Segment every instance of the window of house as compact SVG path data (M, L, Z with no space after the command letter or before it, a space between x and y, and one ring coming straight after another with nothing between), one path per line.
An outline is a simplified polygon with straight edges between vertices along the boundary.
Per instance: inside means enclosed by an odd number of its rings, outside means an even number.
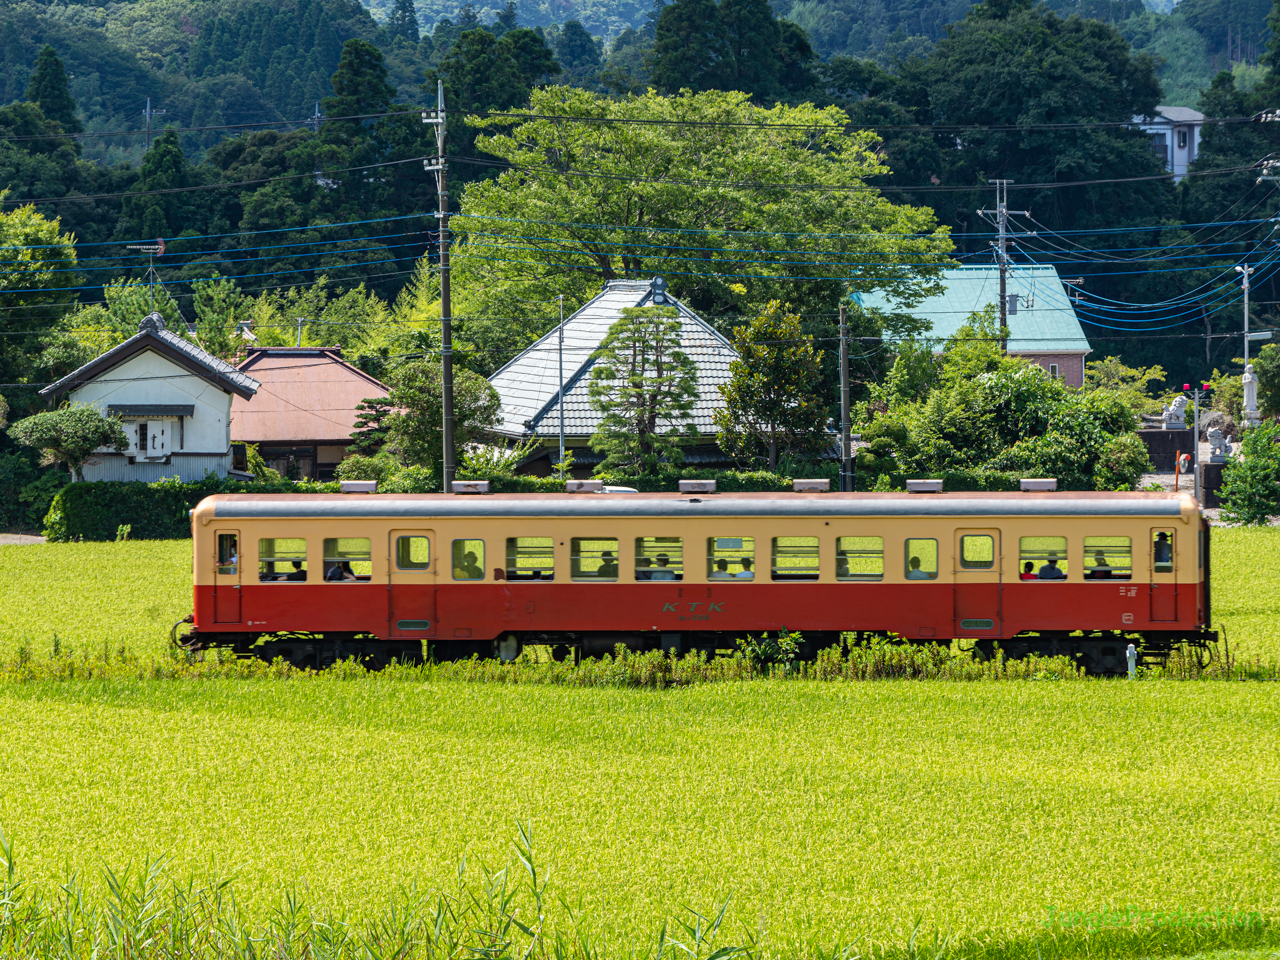
M909 580L932 580L938 577L938 552L936 539L906 539L904 557L905 567L905 577Z
M398 569L405 570L424 570L429 568L430 562L430 542L427 536L398 536L396 546L396 564Z
M323 546L324 581L332 583L367 581L371 579L372 570L370 540L366 538L324 538Z
M820 570L819 541L817 537L775 537L772 541L771 564L772 579L776 581L810 581L818 579Z
M618 577L618 540L609 538L571 538L571 579L575 581L616 581Z
M1051 363L1049 366L1049 371L1051 379L1058 379L1059 375L1059 366L1055 363Z
M960 549L960 565L962 569L992 569L995 563L994 538L989 535L962 535Z
M513 537L506 540L507 579L517 581L543 580L550 581L554 579L554 539L550 537Z
M707 566L709 579L724 580L732 579L745 580L754 580L754 538L740 537L712 537L707 539Z
M683 560L682 537L637 537L635 541L635 580L640 581L683 581Z
M836 579L843 581L878 581L883 578L884 564L883 537L870 537L850 536L837 538L836 555Z
M1174 535L1173 531L1158 531L1153 536L1152 550L1153 570L1157 573L1172 573L1174 569L1173 557Z
M1188 140L1188 134L1186 130L1179 130L1177 133L1177 145L1178 149L1184 150L1187 148Z
M1130 580L1132 575L1132 557L1131 538L1108 536L1084 537L1084 579L1089 580Z
M1065 580L1068 574L1067 551L1067 541L1065 537L1044 536L1020 537L1019 568L1019 579L1024 580L1042 580L1046 581Z
M217 539L217 573L223 575L235 575L238 570L238 536L234 533L220 533Z
M485 546L483 539L454 539L452 543L451 557L452 561L452 575L454 580L465 581L484 580Z
M306 540L301 538L264 538L259 540L258 552L259 560L259 582L305 582L307 577Z

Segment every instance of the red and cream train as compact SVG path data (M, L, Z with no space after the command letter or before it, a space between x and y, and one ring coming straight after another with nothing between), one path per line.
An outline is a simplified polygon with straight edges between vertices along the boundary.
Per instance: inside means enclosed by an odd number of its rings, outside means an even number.
M595 656L621 642L633 649L728 649L746 632L800 630L810 654L845 632L890 633L921 642L972 639L984 653L997 644L1015 658L1030 652L1074 655L1091 672L1120 672L1127 643L1137 642L1145 657L1160 656L1177 643L1211 641L1209 529L1194 498L1172 493L825 493L406 495L217 495L193 510L195 611L182 643L193 650L216 646L318 666L353 655L376 665L397 659L515 656L523 644L540 643Z

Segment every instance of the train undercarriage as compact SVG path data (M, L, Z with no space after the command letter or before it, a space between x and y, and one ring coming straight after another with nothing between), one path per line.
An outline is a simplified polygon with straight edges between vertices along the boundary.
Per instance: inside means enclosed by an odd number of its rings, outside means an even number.
M493 639L440 640L382 639L369 634L288 632L268 634L248 633L188 634L175 640L180 648L195 652L217 648L269 661L279 658L298 667L319 670L352 658L370 669L382 669L393 662L416 664L427 658L441 662L472 658L514 660L526 646L544 646L556 661L611 655L619 644L634 652L665 650L680 654L698 651L709 657L730 654L739 648L740 633L707 631L701 632L664 633L650 632L549 633L507 633ZM1059 631L1029 632L1006 639L961 639L957 645L982 660L993 659L998 648L1007 659L1023 659L1032 654L1045 657L1069 656L1091 675L1121 675L1127 672L1127 646L1133 643L1142 667L1163 664L1176 648L1183 647L1202 658L1219 639L1215 631L1195 629L1128 633L1105 631ZM800 661L814 660L821 651L840 642L842 634L836 631L803 632L793 656ZM887 633L855 632L844 634L853 644L893 638ZM928 639L903 642L950 645L950 639Z

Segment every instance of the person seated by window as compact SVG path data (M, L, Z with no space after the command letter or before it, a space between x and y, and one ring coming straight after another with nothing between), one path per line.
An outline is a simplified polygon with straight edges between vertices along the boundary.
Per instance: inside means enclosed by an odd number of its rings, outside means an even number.
M1154 545L1154 563L1158 565L1172 565L1172 546L1167 533L1162 532L1157 535Z
M742 568L740 572L734 575L737 579L753 579L754 575L752 569L753 560L749 557L744 557L740 559L740 564Z
M1107 564L1104 552L1100 550L1095 552L1093 568L1086 575L1087 578L1093 580L1107 580L1112 579L1112 568Z
M1046 564L1039 569L1037 579L1042 580L1058 580L1065 579L1065 575L1062 570L1057 567L1058 559L1055 554L1050 553Z
M614 580L618 577L618 564L611 551L603 551L601 555L601 564L597 570L597 578Z
M715 579L721 579L732 578L728 571L728 561L724 558L718 558L715 563L715 569L710 576Z
M649 580L675 581L676 577L675 571L669 567L669 557L665 554L658 554L656 558L656 568L649 575Z
M1024 565L1022 573L1020 575L1020 580L1026 581L1035 580L1037 579L1034 563L1028 560Z
M349 561L333 563L327 572L325 579L329 582L354 581L358 579L351 567Z
M636 562L637 567L635 576L637 581L648 581L654 579L653 572L649 569L651 565L651 561L645 557L639 557Z
M921 568L921 559L917 556L911 556L908 562L908 570L906 574L906 579L911 580L925 580L930 579L929 574Z
M464 554L462 563L454 568L454 579L463 580L481 580L484 575L482 569L478 566L476 553L469 551Z
M306 572L302 566L302 561L298 560L292 561L293 570L280 579L287 581L298 582L303 582L307 579Z

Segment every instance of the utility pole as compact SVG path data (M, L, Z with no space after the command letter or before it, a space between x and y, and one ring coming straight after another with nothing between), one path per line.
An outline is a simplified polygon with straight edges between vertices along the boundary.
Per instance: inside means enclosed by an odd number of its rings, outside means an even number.
M1237 265L1234 269L1242 276L1243 302L1244 363L1247 367L1249 363L1249 343L1250 339L1249 332L1249 277L1255 268Z
M325 116L320 111L320 106L317 101L315 104L315 109L313 117L307 123L312 127L313 133L318 134L321 123Z
M149 259L149 266L147 275L149 291L150 312L155 313L154 300L154 290L158 277L154 268L154 257L159 256L164 256L166 247L164 238L158 238L155 244L127 245L126 249L148 253Z
M437 145L436 164L424 159L424 169L436 173L438 196L439 239L442 340L443 473L443 488L445 493L451 493L455 472L451 307L449 250L449 216L445 151L446 121L443 84L443 79L438 80L437 105L434 116L429 118L425 110L422 114L422 122L434 125Z
M854 488L852 462L850 427L850 390L848 364L848 339L847 306L843 298L839 306L839 348L841 407L841 447L840 488L841 492L852 492Z
M1007 327L1008 309L1007 281L1008 265L1007 247L1008 231L1008 217L1010 213L1029 217L1029 211L1009 211L1007 203L1007 189L1012 180L1006 179L995 179L988 181L996 186L996 211L978 210L977 214L988 219L994 214L994 223L997 229L997 241L992 244L996 249L999 272L999 307L1000 345L1001 353L1007 353L1007 341L1005 333Z
M146 141L147 151L151 146L151 125L153 117L163 115L167 112L164 110L152 110L151 105L151 98L147 96L147 104L143 114L145 119L146 129Z
M565 428L564 391L563 351L564 343L564 330L563 293L557 297L559 304L558 348L558 400L559 422L559 471L561 480L565 479Z

